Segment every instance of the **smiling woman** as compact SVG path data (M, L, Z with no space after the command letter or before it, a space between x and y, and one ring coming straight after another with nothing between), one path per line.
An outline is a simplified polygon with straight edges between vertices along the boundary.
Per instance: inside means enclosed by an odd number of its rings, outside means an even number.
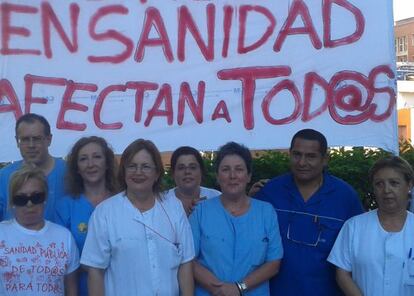
M88 266L88 284L91 295L184 295L193 295L192 261L194 254L191 231L187 218L181 204L177 199L163 198L161 191L161 180L164 171L159 151L151 141L140 139L133 142L126 148L121 157L118 179L123 192L117 194L98 205L92 215L89 225L89 229L81 259L82 264Z
M192 147L187 146L183 146L176 149L171 156L171 167L172 175L175 181L176 187L169 190L165 193L165 198L178 198L182 203L187 214L190 215L196 205L203 200L217 196L221 193L214 189L203 187L201 185L203 179L206 172L203 160L199 151Z
M221 195L208 200L198 205L190 217L190 221L193 232L196 257L194 264L194 274L197 285L196 290L196 295L248 295L270 295L268 280L278 272L283 253L277 218L275 211L269 203L249 198L246 193L246 187L251 178L252 164L252 158L249 150L244 146L230 141L219 149L215 163L216 167L217 179L222 191Z
M114 154L105 139L94 136L81 138L77 141L72 148L68 156L67 162L68 168L66 176L66 188L69 195L59 200L59 202L56 207L56 222L70 230L74 237L79 250L82 252L88 229L88 223L91 215L96 206L105 199L117 192L116 171L116 163ZM87 283L87 275L85 271L81 269L79 279L78 296L88 296Z

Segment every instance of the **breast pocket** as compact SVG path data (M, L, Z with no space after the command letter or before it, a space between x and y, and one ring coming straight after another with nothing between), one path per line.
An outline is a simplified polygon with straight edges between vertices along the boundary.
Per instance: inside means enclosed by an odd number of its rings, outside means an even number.
M404 270L403 281L404 285L414 287L414 261L412 257L411 259L407 259L404 263Z
M160 246L159 255L161 264L165 266L167 268L172 269L174 270L178 268L181 263L183 259L183 249L182 244L169 242L170 241L161 241L159 242Z
M320 218L320 236L318 244L318 247L320 250L328 255L331 250L336 239L343 224L343 223L344 222L331 219L324 218Z
M205 255L210 256L217 258L224 258L221 256L228 256L228 255L225 250L228 250L233 247L230 240L225 238L224 236L221 236L206 232L202 234L200 244L200 249L201 253Z

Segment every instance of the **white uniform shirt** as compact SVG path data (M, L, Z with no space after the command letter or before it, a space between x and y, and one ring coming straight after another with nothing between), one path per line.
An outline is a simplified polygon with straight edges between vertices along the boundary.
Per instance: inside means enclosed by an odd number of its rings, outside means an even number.
M0 295L27 296L60 296L64 295L64 276L76 270L79 266L79 254L74 240L71 234L66 228L47 221L42 229L38 230L32 230L24 228L13 219L0 223Z
M341 268L352 273L352 278L359 288L363 295L369 296L373 295L378 296L410 296L414 295L414 215L407 211L407 218L403 228L400 232L388 232L383 229L378 218L377 209L354 217L348 220L344 225L340 232L333 248L328 258L328 261Z
M221 195L221 192L215 189L204 187L200 186L200 198L204 198L208 199ZM164 195L166 199L172 196L176 198L178 198L175 193L175 191L176 187L165 191Z
M105 295L110 296L150 295L179 295L179 290L177 274L179 265L192 260L194 256L194 247L191 229L181 203L177 198L170 198L156 201L153 208L142 213L134 207L124 193L119 193L98 205L89 220L88 232L80 263L97 268L105 269Z

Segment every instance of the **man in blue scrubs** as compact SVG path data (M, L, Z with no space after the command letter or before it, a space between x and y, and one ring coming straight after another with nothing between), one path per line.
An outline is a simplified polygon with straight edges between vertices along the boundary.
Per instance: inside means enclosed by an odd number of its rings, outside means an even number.
M331 175L324 170L328 163L327 142L325 136L316 130L304 129L296 133L292 139L290 149L290 173L277 177L269 181L254 197L271 203L277 211L284 252L284 256L279 273L270 282L271 295L296 296L300 295L313 296L329 296L342 295L335 281L335 267L326 261L332 247L342 225L349 218L363 212L360 200L354 189L344 181Z
M47 178L48 188L48 196L45 208L45 219L55 222L55 204L56 200L64 195L64 178L66 167L65 162L61 159L55 158L50 155L48 149L51 143L52 137L49 123L44 117L33 113L29 113L22 116L17 120L15 129L17 146L20 150L23 160L16 161L8 165L0 170L0 221L8 219L12 217L12 212L8 205L9 194L8 193L9 181L13 173L19 169L26 163L34 165L42 169Z

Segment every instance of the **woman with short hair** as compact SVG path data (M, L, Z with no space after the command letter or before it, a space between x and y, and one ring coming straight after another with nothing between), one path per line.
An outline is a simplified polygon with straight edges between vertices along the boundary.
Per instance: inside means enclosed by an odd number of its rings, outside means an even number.
M130 144L125 150L121 157L118 179L123 191L99 204L92 215L90 220L88 233L80 262L88 267L88 284L90 296L101 295L113 296L124 295L193 295L192 260L194 256L194 250L191 231L188 221L181 203L176 198L164 199L161 193L161 184L164 171L159 151L151 141L140 139Z
M37 168L25 166L12 175L9 187L9 203L15 218L0 223L0 295L8 295L21 296L25 295L58 296L77 296L76 270L79 266L79 254L74 240L70 232L65 228L44 219L45 204L47 200L47 182L43 172Z
M283 253L276 212L271 204L251 198L246 194L246 186L250 182L252 169L252 158L249 150L245 146L232 142L230 142L220 148L215 161L217 180L222 192L220 196L210 199L198 204L190 219L193 232L196 255L196 259L194 263L194 273L196 281L196 295L248 295L270 295L268 280L278 272Z
M392 156L377 161L370 170L369 176L377 203L378 209L356 216L346 221L337 238L328 260L337 267L336 276L338 284L346 296L392 295L405 296L414 295L414 214L407 211L410 190L413 184L414 173L410 165L403 159L397 156Z
M170 163L171 167L172 176L177 186L165 192L165 198L175 197L179 199L183 204L185 210L188 216L194 209L195 205L199 202L219 195L221 191L201 186L202 181L206 173L204 162L199 151L192 147L188 146L181 146L175 150L172 154Z

